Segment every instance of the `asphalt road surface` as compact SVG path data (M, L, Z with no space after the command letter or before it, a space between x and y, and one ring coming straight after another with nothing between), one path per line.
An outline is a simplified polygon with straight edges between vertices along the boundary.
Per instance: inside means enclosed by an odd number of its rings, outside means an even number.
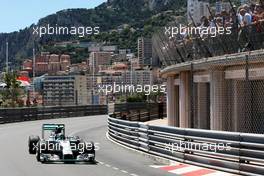
M7 176L175 176L175 174L171 174L165 171L152 168L149 165L158 165L162 163L157 163L146 157L138 153L131 151L111 142L106 138L107 124L107 116L90 116L88 117L46 120L8 124L0 124L0 139L1 143L0 148L0 175ZM96 164L42 164L36 161L35 155L30 155L28 152L28 135L41 135L41 125L44 123L64 123L66 126L66 134L77 135L83 138L87 141L94 141L101 148L96 153Z

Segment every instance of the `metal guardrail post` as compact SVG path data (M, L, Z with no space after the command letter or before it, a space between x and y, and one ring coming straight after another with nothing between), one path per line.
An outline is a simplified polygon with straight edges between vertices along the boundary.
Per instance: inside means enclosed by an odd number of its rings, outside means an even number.
M239 133L239 149L238 154L239 160L238 158L239 164L239 170L241 170L241 163L244 163L244 160L241 159L241 150L240 150L242 146L241 145L241 136Z
M149 147L149 142L148 129L148 125L142 124L144 123L139 123L138 133L139 135L139 148L144 151L147 152L149 152L150 148Z

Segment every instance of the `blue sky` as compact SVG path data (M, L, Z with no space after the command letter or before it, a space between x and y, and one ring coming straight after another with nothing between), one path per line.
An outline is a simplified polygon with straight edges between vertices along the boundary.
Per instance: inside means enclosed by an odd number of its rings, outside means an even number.
M31 25L33 23L37 23L39 19L56 12L60 10L71 8L93 8L107 0L0 0L0 32L10 32L17 31Z

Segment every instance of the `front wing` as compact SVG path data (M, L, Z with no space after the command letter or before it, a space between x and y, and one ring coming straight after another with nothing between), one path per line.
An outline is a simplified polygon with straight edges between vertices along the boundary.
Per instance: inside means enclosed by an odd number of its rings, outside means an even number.
M93 162L95 159L95 154L93 153L81 154L79 155L75 158L67 156L63 156L61 159L58 155L54 154L42 154L44 153L40 154L40 160L42 163L49 162Z

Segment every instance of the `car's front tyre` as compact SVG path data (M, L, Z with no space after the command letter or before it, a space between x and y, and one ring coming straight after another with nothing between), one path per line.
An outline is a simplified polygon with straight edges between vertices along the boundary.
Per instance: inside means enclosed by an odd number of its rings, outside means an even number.
M40 140L39 136L37 136L31 135L30 137L29 135L28 143L29 153L32 154L36 154L37 149L37 145Z

